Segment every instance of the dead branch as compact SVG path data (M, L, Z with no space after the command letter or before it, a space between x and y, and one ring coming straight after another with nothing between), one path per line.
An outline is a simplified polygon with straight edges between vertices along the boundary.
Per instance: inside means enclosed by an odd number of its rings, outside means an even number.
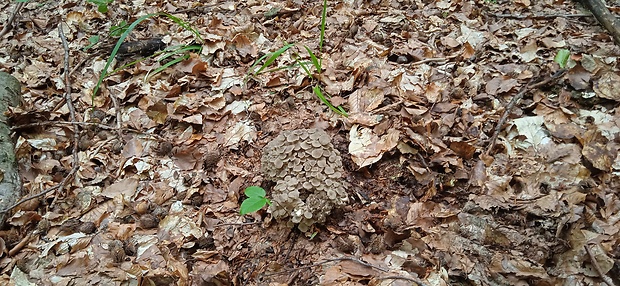
M389 270L382 267L373 265L369 263L362 261L357 258L351 257L341 257L337 258L327 259L320 262L309 265L294 268L287 270L290 271L294 271L319 266L327 263L346 260L355 262L367 267L372 268L379 270L383 272L389 272Z
M519 91L517 95L512 98L505 108L503 113L499 121L496 126L494 133L490 141L486 151L486 155L489 155L491 151L495 146L497 138L503 127L506 121L508 116L511 112L514 107L523 97L528 91L545 85L552 81L561 77L566 73L566 69L561 69L549 77L537 82L533 80L531 81Z
M75 114L75 110L72 99L71 94L70 69L69 56L69 47L65 36L62 27L62 22L58 24L58 29L64 50L64 72L65 94L65 100L70 112L70 116L71 122L77 122ZM69 175L64 179L71 177L76 173L79 168L79 158L78 154L79 138L79 134L80 130L78 125L74 125L73 132L73 157L72 168ZM61 184L59 188L59 192L63 192L64 184Z
M81 122L59 121L46 121L44 122L38 122L25 124L12 127L11 128L12 131L28 128L36 127L55 126L72 125L87 126L91 126L107 130L116 130L119 128L100 123L92 122ZM165 139L159 135L150 133L146 133L142 131L136 129L130 128L121 128L122 131L126 131L131 132L142 135L149 136L157 140L161 141L165 141Z
M120 105L119 105L117 97L111 93L110 92L110 97L113 103L115 109L116 119L116 126L115 130L117 134L118 138L122 145L123 141L123 140L121 128L121 118Z
M589 245L584 245L584 247L590 258L591 262L595 269L598 273L602 280L609 286L615 286L615 284L611 278L604 273L603 272L595 257L595 256L592 252L592 250L587 246Z
M79 127L77 124L73 124L73 156L72 169L61 181L58 185L49 188L36 194L27 197L20 200L16 203L1 211L0 214L6 213L24 202L37 198L56 190L62 191L69 181L75 174L79 168L78 146L79 142ZM70 69L69 66L69 49L67 41L62 28L62 23L59 23L58 30L64 50L64 73L65 95L65 100L70 112L71 122L77 122L75 114L75 110L72 102L71 95Z
M19 201L3 210L0 211L0 215L6 213L10 211L21 204L25 202L42 196L46 194L59 188L61 184L65 184L69 177L70 176L67 176L57 185L44 190L39 193L32 195L29 196L20 200Z
M413 282L420 286L424 286L426 285L422 280L415 278L406 277L402 276L388 276L384 277L376 278L374 279L381 280L404 280L408 281Z
M18 2L13 12L2 30L1 32L0 30L0 38L4 36L12 28L12 24L16 16L22 8L24 6L25 2Z
M582 4L588 8L592 13L601 25L609 32L617 45L620 45L620 20L616 16L611 13L602 1L598 0L581 0Z
M7 116L9 108L19 106L21 99L21 87L20 83L16 78L5 72L0 72L0 208L5 208L10 205L19 200L22 194L22 184L17 165L15 151ZM3 226L6 218L5 213L0 213L0 227Z
M542 19L565 18L574 18L587 17L591 17L594 15L590 14L538 14L540 15L534 14L530 14L532 15L526 14L502 14L490 13L489 15L499 18L520 19Z
M16 254L28 244L32 238L32 233L26 235L22 240L11 249L9 250L8 255L10 257L14 256Z

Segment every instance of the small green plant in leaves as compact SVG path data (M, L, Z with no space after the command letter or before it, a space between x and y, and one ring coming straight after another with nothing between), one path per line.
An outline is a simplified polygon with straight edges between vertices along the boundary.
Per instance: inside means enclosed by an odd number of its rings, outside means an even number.
M165 54L163 58L168 60L161 67L150 73L149 77L172 65L189 58L189 52L194 52L201 53L203 40L199 33L188 23L179 18L167 13L153 13L142 16L127 26L123 22L109 32L112 34L122 30L119 38L110 55L95 87L92 94L94 102L94 96L96 96L104 79L108 76L115 73L120 70L144 60L145 58L137 60L111 72L107 72L119 51L120 47L129 34L133 31L138 24L147 19L155 17L163 16L168 18L183 28L193 33L195 37L194 43L187 45L183 45L167 49L161 53L157 53L151 56L158 56L163 53ZM168 58L173 57L172 60Z
M570 51L566 49L563 49L559 50L554 59L555 62L559 64L560 68L564 69L566 66L568 62L570 55Z
M307 76L314 79L315 83L312 89L314 94L327 106L333 111L338 114L347 117L348 115L346 111L340 106L336 107L329 100L330 96L324 92L318 82L320 81L322 69L322 58L321 58L307 46L303 46L311 61L305 61L300 57L298 53L293 53L295 65L285 68L301 67ZM290 43L272 53L267 54L258 59L251 67L249 72L253 75L257 75L263 72L271 72L283 69L281 68L266 70L274 61L287 51L296 46L294 43ZM324 43L327 11L327 0L324 0L321 19L321 26L319 38L319 52L321 52ZM257 69L256 68L262 61L262 65Z
M124 20L122 20L119 24L115 25L112 25L110 28L110 33L109 31L110 36L115 37L119 37L124 33L126 32L129 26L129 24Z
M88 0L86 1L94 4L97 5L98 9L98 11L102 13L106 13L108 10L108 5L112 3L114 1L112 0Z
M242 203L240 207L240 215L244 215L250 213L255 212L261 209L266 205L271 205L270 200L265 197L266 193L264 189L258 186L250 186L243 191L247 197Z
M89 40L89 45L83 48L83 51L85 51L91 48L96 45L99 41L100 37L97 35L89 37L88 42Z

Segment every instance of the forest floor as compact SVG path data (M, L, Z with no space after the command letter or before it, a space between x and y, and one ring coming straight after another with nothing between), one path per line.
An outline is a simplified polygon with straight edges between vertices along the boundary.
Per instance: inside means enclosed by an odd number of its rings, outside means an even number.
M49 191L14 208L0 236L0 285L606 285L620 285L620 102L619 47L588 12L571 1L373 0L328 1L324 45L320 47L322 1L222 1L212 4L188 1L117 0L109 3L106 14L87 1L26 2L10 30L0 40L0 69L14 75L22 84L23 106L10 110L24 197ZM246 186L263 186L271 199L274 185L261 171L263 148L284 130L325 129L343 164L342 180L347 186L348 204L336 207L326 221L303 232L274 217L266 208L243 216L239 213ZM166 62L161 55L125 67L105 78L97 95L92 94L119 35L111 30L148 14L164 11L183 20L199 33L199 37L166 16L153 16L138 24L125 41L155 43L156 48L195 45L183 61L155 73ZM249 76L254 61L291 43L297 44L270 65L276 69ZM322 72L311 79L295 62L296 55L310 62L304 44L322 59ZM338 115L316 97L312 87L318 85L333 105L342 107L349 116ZM5 0L1 5L0 24L5 25L18 2ZM109 71L144 56L125 50ZM554 59L563 48L571 52L564 74ZM96 46L86 49L92 36L100 36ZM71 105L64 99L70 89Z

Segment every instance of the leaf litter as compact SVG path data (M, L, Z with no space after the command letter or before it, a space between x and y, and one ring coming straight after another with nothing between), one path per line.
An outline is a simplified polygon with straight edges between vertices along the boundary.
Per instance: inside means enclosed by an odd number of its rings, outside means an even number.
M0 237L0 280L2 284L37 285L91 284L224 285L409 285L413 282L428 285L518 285L595 284L620 277L620 202L617 191L620 187L620 124L617 86L619 50L590 17L564 17L581 12L572 2L396 1L328 1L327 25L320 82L334 105L344 105L350 116L346 119L332 112L313 95L310 83L290 56L278 57L274 66L287 68L246 78L253 61L290 43L300 43L317 51L322 7L317 1L289 1L264 5L262 1L225 1L207 5L191 2L113 1L104 15L88 3L27 3L14 27L0 41L0 67L23 82L23 106L11 110L20 168L27 196L58 184L71 168L72 125L64 98L63 61L56 24L63 21L70 46L74 103L80 124L79 171L63 192L51 193L16 207ZM351 203L336 210L310 238L261 211L241 217L238 213L245 186L272 187L259 170L263 147L283 130L318 128L328 131L342 158ZM108 30L122 20L129 23L144 14L168 11L192 25L206 39L201 52L147 79L160 64L150 59L124 69L105 79L101 94L93 98L91 94L110 52L104 48L84 52L92 35L115 43ZM168 45L189 44L193 36L166 18L152 18L129 35L131 42L159 38ZM560 49L571 50L566 77L540 88L532 89L510 111L493 150L486 150L507 105L530 81L543 79L559 69L552 60ZM8 12L15 3L0 4ZM543 14L551 17L526 17Z

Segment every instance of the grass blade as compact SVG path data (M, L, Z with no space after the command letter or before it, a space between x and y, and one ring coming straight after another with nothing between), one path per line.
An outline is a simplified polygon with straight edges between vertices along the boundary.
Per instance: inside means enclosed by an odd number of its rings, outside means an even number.
M188 59L190 58L190 54L186 54L182 56L174 59L175 60L170 61L154 70L152 74L147 74L146 78L147 80L151 78L153 76L167 68L175 64Z
M165 55L158 59L158 61L162 61L166 59L175 55L187 52L193 52L200 53L202 46L196 45L190 45L186 46L185 45L181 46L176 46L176 48L166 51L165 50Z
M162 13L160 14L167 17L180 26L187 30L192 32L196 37L199 41L200 44L204 43L204 41L200 35L200 33L193 28L192 28L190 24L186 22L179 18L167 13Z
M319 86L318 85L313 87L313 91L318 98L333 111L342 116L347 117L348 117L348 115L346 111L340 106L337 108L332 105L323 94Z
M316 69L316 72L320 74L322 70L321 63L314 53L313 53L309 47L305 46L304 46L311 58L312 63Z
M286 45L274 52L270 54L268 54L260 58L252 65L251 69L255 67L259 62L266 58L268 58L267 59L263 65L257 71L253 72L254 76L259 74L272 63L283 53L287 51L289 49L295 45L292 43L287 45Z
M203 40L199 33L194 29L186 22L178 18L167 13L153 13L142 16L135 21L129 25L125 31L121 34L115 46L110 55L93 91L92 98L94 103L94 96L96 96L104 79L108 76L108 70L112 62L117 54L120 47L125 39L134 28L143 21L150 18L158 16L165 16L171 19L171 20L185 29L191 31L202 44ZM171 65L166 65L167 68Z
M313 76L311 72L308 68L307 66L308 62L303 62L298 58L295 59L295 60L298 65L301 66L304 71L305 71L308 76L312 78L312 76Z
M327 0L324 0L322 13L321 22L320 42L319 43L319 52L321 52L324 41L325 35L326 18L327 10Z
M124 40L135 27L141 22L149 18L156 16L161 15L161 13L152 13L143 16L134 21L120 37L117 42L109 57L103 70L95 87L92 96L93 96L92 100L94 103L94 97L97 93L104 79L108 75L108 70L118 51L120 47Z

